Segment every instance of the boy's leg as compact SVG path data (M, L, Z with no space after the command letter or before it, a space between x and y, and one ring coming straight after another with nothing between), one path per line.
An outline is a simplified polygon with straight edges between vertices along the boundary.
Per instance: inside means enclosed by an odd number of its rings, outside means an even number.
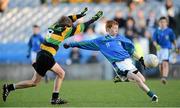
M161 80L163 84L166 84L168 75L169 73L169 65L168 61L165 61L165 59L162 63L162 76Z
M159 51L158 51L157 55L159 59L160 62L159 71L160 69L161 81L164 85L165 84L167 83L167 79L169 71L169 62L168 64L169 56L169 49L163 49L163 48Z
M51 104L64 104L68 102L64 100L63 101L60 97L58 100L59 95L59 91L61 87L65 74L65 72L64 71L58 63L54 63L56 64L50 69L57 74L56 78L54 82L54 86L52 95Z
M151 90L147 87L148 86L144 84L144 82L140 79L142 78L140 78L135 74L132 72L128 72L127 74L127 78L135 81L141 89L147 93L147 92Z
M145 84L145 79L143 75L139 72L136 74Z
M36 72L34 72L33 78L30 80L22 81L15 84L11 84L7 85L9 84L4 84L3 87L3 101L6 101L7 96L9 95L10 91L12 91L16 89L21 89L25 88L34 87L41 81L42 77L43 76L41 76Z
M153 99L151 100L157 102L158 100L158 98L149 88L142 80L137 74L138 73L139 73L141 72L137 72L135 75L135 73L131 72L128 72L127 75L128 79L134 80L141 89L145 92L146 92L149 97ZM140 75L141 74L139 74L139 75Z

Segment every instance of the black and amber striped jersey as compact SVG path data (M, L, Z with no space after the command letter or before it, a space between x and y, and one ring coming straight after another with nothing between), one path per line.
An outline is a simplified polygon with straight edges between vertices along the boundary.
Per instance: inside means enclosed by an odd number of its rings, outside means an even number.
M59 48L59 46L63 40L64 41L67 38L80 33L84 31L86 26L88 25L84 23L80 23L76 25L78 26L67 27L67 26L64 27L58 24L59 23L55 23L49 27L47 33L45 37L45 41L41 44L41 50L43 50L47 51L53 55L55 55L57 51ZM71 15L73 16L69 16L69 17L73 22L77 20L78 18L77 16L79 15Z

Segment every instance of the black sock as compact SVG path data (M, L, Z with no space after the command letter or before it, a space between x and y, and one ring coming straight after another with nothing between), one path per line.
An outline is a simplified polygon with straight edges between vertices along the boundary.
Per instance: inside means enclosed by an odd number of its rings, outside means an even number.
M15 89L13 84L9 84L7 87L9 91L11 91L15 90Z
M53 93L52 94L52 99L57 99L59 97L59 93L55 92Z

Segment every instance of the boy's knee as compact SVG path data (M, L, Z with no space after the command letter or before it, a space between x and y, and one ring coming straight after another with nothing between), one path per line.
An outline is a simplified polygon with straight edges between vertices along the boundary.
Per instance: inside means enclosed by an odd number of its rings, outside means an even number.
M146 79L144 78L141 80L144 82L146 82Z
M31 85L33 86L31 87L36 87L38 84L38 82L32 81Z
M64 71L60 71L59 73L58 71L58 77L62 79L64 79L65 75L65 72Z

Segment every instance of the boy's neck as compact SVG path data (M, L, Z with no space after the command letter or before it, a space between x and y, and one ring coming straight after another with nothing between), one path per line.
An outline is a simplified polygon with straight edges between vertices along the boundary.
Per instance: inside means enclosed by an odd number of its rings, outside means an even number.
M159 28L160 30L164 30L168 28L169 27L162 27L164 28L160 27Z

